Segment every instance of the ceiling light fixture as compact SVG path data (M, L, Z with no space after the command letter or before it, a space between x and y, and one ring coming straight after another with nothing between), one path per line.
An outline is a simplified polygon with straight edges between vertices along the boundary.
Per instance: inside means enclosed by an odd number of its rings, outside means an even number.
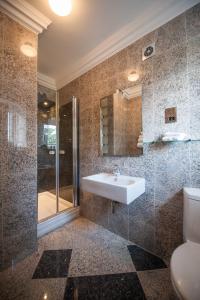
M51 8L54 13L60 16L66 16L70 14L72 10L72 0L49 0L49 4Z
M138 80L139 79L139 75L135 72L133 72L128 75L128 80L132 82L134 82Z
M35 57L37 54L37 50L33 47L31 43L25 43L21 45L20 49L23 54L29 57Z

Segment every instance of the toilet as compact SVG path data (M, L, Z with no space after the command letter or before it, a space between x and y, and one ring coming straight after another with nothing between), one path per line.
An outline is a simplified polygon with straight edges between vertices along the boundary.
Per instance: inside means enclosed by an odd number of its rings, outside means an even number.
M200 300L200 189L194 188L184 188L184 204L183 227L183 234L185 243L181 245L174 251L172 255L170 264L171 274L171 278L174 289L179 299L190 300Z

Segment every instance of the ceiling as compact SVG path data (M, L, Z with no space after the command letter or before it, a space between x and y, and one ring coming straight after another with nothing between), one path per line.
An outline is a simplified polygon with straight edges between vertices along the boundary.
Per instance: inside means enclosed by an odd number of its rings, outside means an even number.
M38 68L39 72L56 80L58 87L62 86L98 63L125 47L132 42L148 32L154 29L198 2L194 0L73 0L73 9L71 15L64 17L56 16L49 7L48 0L26 0L32 5L49 18L52 22L46 31L39 35Z

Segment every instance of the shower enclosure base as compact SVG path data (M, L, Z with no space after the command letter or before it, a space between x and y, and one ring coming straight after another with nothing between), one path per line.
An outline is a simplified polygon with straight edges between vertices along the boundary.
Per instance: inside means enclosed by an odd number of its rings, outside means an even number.
M56 201L56 197L53 193L46 191L45 192L39 193L38 196L38 221L40 221L49 217L55 214L56 212L56 207L57 203ZM63 211L69 208L73 207L73 203L69 201L64 200L63 198L59 197L59 211Z
M46 220L39 223L38 222L37 229L37 234L38 238L39 238L48 233L60 227L78 217L79 217L79 207L71 207L73 208L69 208L68 210L58 214Z

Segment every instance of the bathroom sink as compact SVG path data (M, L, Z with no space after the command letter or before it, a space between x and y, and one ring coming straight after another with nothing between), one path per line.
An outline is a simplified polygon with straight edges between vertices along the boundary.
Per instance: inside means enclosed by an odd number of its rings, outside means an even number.
M129 204L145 192L145 178L127 176L121 175L116 176L112 174L106 173L99 173L101 174L90 175L92 176L83 177L81 181L81 187L83 191L89 192L109 199L126 204Z

